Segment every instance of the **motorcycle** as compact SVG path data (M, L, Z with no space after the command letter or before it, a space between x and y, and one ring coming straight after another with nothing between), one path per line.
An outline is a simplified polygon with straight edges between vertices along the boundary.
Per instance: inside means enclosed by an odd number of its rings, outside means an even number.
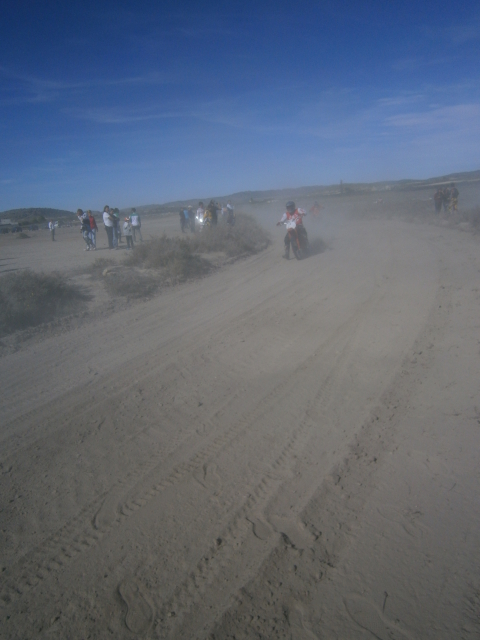
M304 229L299 233L295 219L289 219L284 223L286 227L290 242L294 255L297 260L301 260L309 255L310 248L306 230Z

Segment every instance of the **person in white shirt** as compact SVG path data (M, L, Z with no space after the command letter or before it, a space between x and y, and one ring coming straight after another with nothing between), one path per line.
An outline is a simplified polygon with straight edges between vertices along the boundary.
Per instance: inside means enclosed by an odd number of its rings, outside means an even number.
M226 207L227 211L227 223L233 226L235 223L235 217L234 208L230 200L229 200Z
M137 240L136 235L138 234L141 242L143 242L141 231L141 222L140 217L136 211L136 208L132 208L130 218L132 229L133 242Z
M86 245L85 251L90 251L93 247L93 243L91 237L91 228L89 218L87 214L81 209L77 209L77 217L81 224L81 229L82 235Z
M125 236L127 243L127 250L132 249L133 249L134 246L134 242L132 236L133 230L131 223L130 217L126 217L123 226L123 235Z
M55 241L55 226L52 220L50 220L48 226L49 229L51 233L51 237L52 241Z
M205 211L203 202L199 202L199 205L197 209L196 216L196 220L199 227L202 228L204 223L204 217Z
M107 234L109 249L113 249L114 247L113 241L114 225L114 219L110 212L110 206L106 205L103 212L103 220L105 228Z

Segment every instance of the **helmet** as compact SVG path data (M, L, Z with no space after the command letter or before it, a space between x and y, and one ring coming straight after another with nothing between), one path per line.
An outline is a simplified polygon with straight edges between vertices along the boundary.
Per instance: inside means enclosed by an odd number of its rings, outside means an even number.
M293 201L289 201L286 203L286 207L287 211L295 211L295 204Z

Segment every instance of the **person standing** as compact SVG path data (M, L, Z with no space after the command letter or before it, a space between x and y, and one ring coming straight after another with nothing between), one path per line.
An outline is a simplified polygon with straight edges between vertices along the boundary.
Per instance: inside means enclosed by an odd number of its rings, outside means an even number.
M449 212L452 213L457 213L458 211L458 203L459 191L457 188L455 183L452 183L451 186L450 197L450 201Z
M198 223L199 228L202 229L204 225L204 220L205 214L204 203L200 200L196 213L196 220Z
M441 210L443 201L443 194L442 189L438 188L434 195L435 212L440 214Z
M77 217L81 224L81 228L82 236L86 244L85 251L89 251L93 246L91 238L91 231L90 222L88 216L82 209L77 209Z
M131 213L130 219L132 228L132 233L133 241L136 241L136 237L137 233L141 242L143 242L141 231L141 221L140 217L136 211L136 208L132 208Z
M193 234L195 231L195 214L192 206L190 205L189 204L187 211L188 211L188 215L190 230Z
M51 237L52 241L55 241L55 226L53 220L50 220L48 225L49 231L50 229Z
M114 247L113 241L114 225L113 217L110 213L110 206L106 205L103 212L103 221L107 235L109 249L113 249Z
M217 225L218 219L218 207L216 203L212 200L211 200L207 208L211 215L211 221L213 226Z
M182 234L183 233L185 232L185 227L186 219L185 212L183 208L182 207L179 211L179 216Z
M449 187L445 187L443 190L443 208L446 214L449 209L450 205L451 191Z
M111 214L113 218L114 226L114 248L118 248L119 241L121 244L121 232L119 212L119 208L115 208L110 210Z
M230 200L229 200L227 204L226 211L227 209L227 218L226 222L232 226L235 224L235 218L234 207L232 204Z
M95 218L93 215L91 210L88 210L87 212L89 220L91 230L90 235L92 243L92 246L93 250L96 250L96 233L98 229Z
M127 244L127 250L132 249L133 249L134 245L132 234L132 228L130 218L126 217L123 226L123 235L125 236Z

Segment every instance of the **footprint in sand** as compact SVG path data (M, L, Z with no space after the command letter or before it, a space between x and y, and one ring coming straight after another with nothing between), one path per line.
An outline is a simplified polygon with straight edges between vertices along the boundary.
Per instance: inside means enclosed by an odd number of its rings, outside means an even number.
M120 489L113 489L106 497L97 513L95 515L93 522L95 529L99 530L109 528L117 518L117 514L118 506L122 493Z
M193 476L197 482L207 489L213 491L214 495L218 496L222 489L222 481L218 471L218 467L214 464L204 464L201 468L194 472Z
M407 508L402 511L388 506L382 506L377 508L377 511L381 517L399 525L403 528L406 533L412 537L422 537L426 534L430 534L431 532L427 526L419 522L419 520L423 514L421 511L413 508Z
M370 632L373 636L379 640L409 640L410 636L406 633L399 630L397 626L384 618L376 608L368 601L360 597L353 596L344 600L345 607L352 620L360 627Z
M274 530L286 537L291 545L298 550L305 550L310 548L313 546L314 538L312 534L305 528L303 524L295 520L271 515L268 520Z
M288 622L290 626L292 634L292 640L318 640L318 636L311 630L308 620L308 616L304 607L298 603L294 603L293 606L287 607Z
M271 528L268 523L267 523L259 517L254 517L252 518L247 518L248 522L252 523L252 529L255 536L261 540L267 540L273 532Z
M133 580L129 579L119 584L118 590L121 597L127 606L127 610L125 618L125 623L128 629L133 633L137 635L143 635L151 628L154 617L154 613L153 608L142 593L138 585Z

